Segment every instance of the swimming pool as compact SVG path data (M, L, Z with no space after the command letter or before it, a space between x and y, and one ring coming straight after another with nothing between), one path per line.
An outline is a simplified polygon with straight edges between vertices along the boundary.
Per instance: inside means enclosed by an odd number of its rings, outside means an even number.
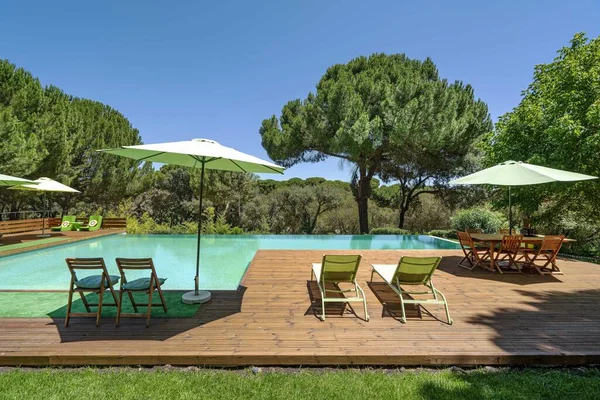
M0 257L0 289L67 289L70 278L64 259L70 257L104 257L109 273L118 275L115 262L115 257L152 257L159 276L168 278L164 286L165 289L192 289L195 266L197 237L192 235L127 235L123 234L88 240L4 257ZM457 244L429 236L407 235L256 235L206 235L202 237L201 249L200 285L202 289L220 290L232 290L236 289L256 251L260 249L270 249L293 250L297 249L312 250L407 249L459 249Z

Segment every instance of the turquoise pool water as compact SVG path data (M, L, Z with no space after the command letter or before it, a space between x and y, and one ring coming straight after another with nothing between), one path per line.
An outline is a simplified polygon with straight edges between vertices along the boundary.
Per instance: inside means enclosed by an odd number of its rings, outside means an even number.
M67 289L70 278L65 262L66 257L104 257L109 273L118 274L115 262L115 257L153 257L159 277L168 277L164 289L193 289L197 237L190 235L115 235L10 256L0 257L0 289ZM207 235L202 237L200 279L202 289L216 289L231 290L236 289L256 251L260 249L348 250L369 249L458 249L457 244L427 236L417 236L325 235L321 236L297 235L284 236L280 235L245 235L241 236Z

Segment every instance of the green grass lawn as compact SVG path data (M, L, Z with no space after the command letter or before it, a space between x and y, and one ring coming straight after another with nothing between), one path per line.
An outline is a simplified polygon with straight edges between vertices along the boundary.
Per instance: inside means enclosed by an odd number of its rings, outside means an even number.
M129 369L76 369L72 370L50 369L30 370L8 369L0 372L0 398L15 399L33 398L56 399L133 399L166 398L171 399L347 399L469 399L596 399L600 397L600 370L594 369L561 370L543 369L518 370L504 369L490 371L482 369L458 373L447 370L412 370L400 371L378 370L279 370L262 372L255 374L250 370L191 370L179 369L139 370Z
M0 292L0 318L12 318L25 317L29 318L42 317L65 318L69 293L63 292L33 292ZM166 318L179 317L191 317L198 311L200 304L190 305L182 303L181 298L184 291L163 291L168 310L166 314L161 306L152 306L152 317ZM135 293L134 297L139 306L138 312L145 313L148 309L142 304L147 304L148 296L144 293ZM72 312L87 312L79 295L75 293L73 297ZM133 313L134 311L129 298L125 295L123 299L123 313ZM102 311L103 317L116 317L116 307L105 306ZM89 303L97 303L99 297L95 294L86 294L86 298ZM115 302L108 291L103 297L103 304ZM160 301L157 293L153 294L153 303L157 305ZM97 307L92 307L92 312L96 312Z

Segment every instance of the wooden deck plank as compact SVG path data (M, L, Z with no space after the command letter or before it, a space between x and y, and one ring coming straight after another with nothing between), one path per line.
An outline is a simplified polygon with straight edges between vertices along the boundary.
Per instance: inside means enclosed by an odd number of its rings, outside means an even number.
M257 252L238 291L213 291L213 301L202 306L193 318L154 318L149 329L141 319L124 319L120 328L114 328L114 319L104 318L100 327L96 328L92 318L72 318L70 328L63 328L63 318L0 318L0 365L67 365L80 364L115 365L195 364L228 366L251 365L471 365L535 364L566 365L595 364L600 363L600 317L596 311L600 298L600 266L583 262L559 260L565 276L501 275L481 270L468 271L455 266L461 257L459 252L450 250L396 251L391 250L331 251L327 253L360 253L363 257L358 279L367 296L370 322L362 320L362 308L355 305L356 317L348 307L343 315L329 315L325 323L315 317L310 298L318 299L318 293L310 277L310 263L321 259L323 251L262 250ZM398 321L399 303L393 292L378 280L370 284L370 263L395 263L401 255L442 255L444 259L433 281L448 299L454 325L445 325L442 306L429 306L429 315L413 308L407 324ZM327 305L328 311L341 310L340 305Z

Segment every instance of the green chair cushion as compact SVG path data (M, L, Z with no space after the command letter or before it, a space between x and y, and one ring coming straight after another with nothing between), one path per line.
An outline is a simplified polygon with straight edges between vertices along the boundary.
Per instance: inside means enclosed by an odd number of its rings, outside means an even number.
M139 278L123 284L122 288L126 290L144 290L149 288L150 286L150 278ZM160 287L166 280L166 278L158 278L159 284Z
M89 276L76 281L75 280L75 284L78 288L85 289L99 289L101 285L102 275L92 275L94 276ZM109 275L110 280L112 285L116 285L120 278L119 276ZM105 287L108 287L108 283L109 282L105 281Z

